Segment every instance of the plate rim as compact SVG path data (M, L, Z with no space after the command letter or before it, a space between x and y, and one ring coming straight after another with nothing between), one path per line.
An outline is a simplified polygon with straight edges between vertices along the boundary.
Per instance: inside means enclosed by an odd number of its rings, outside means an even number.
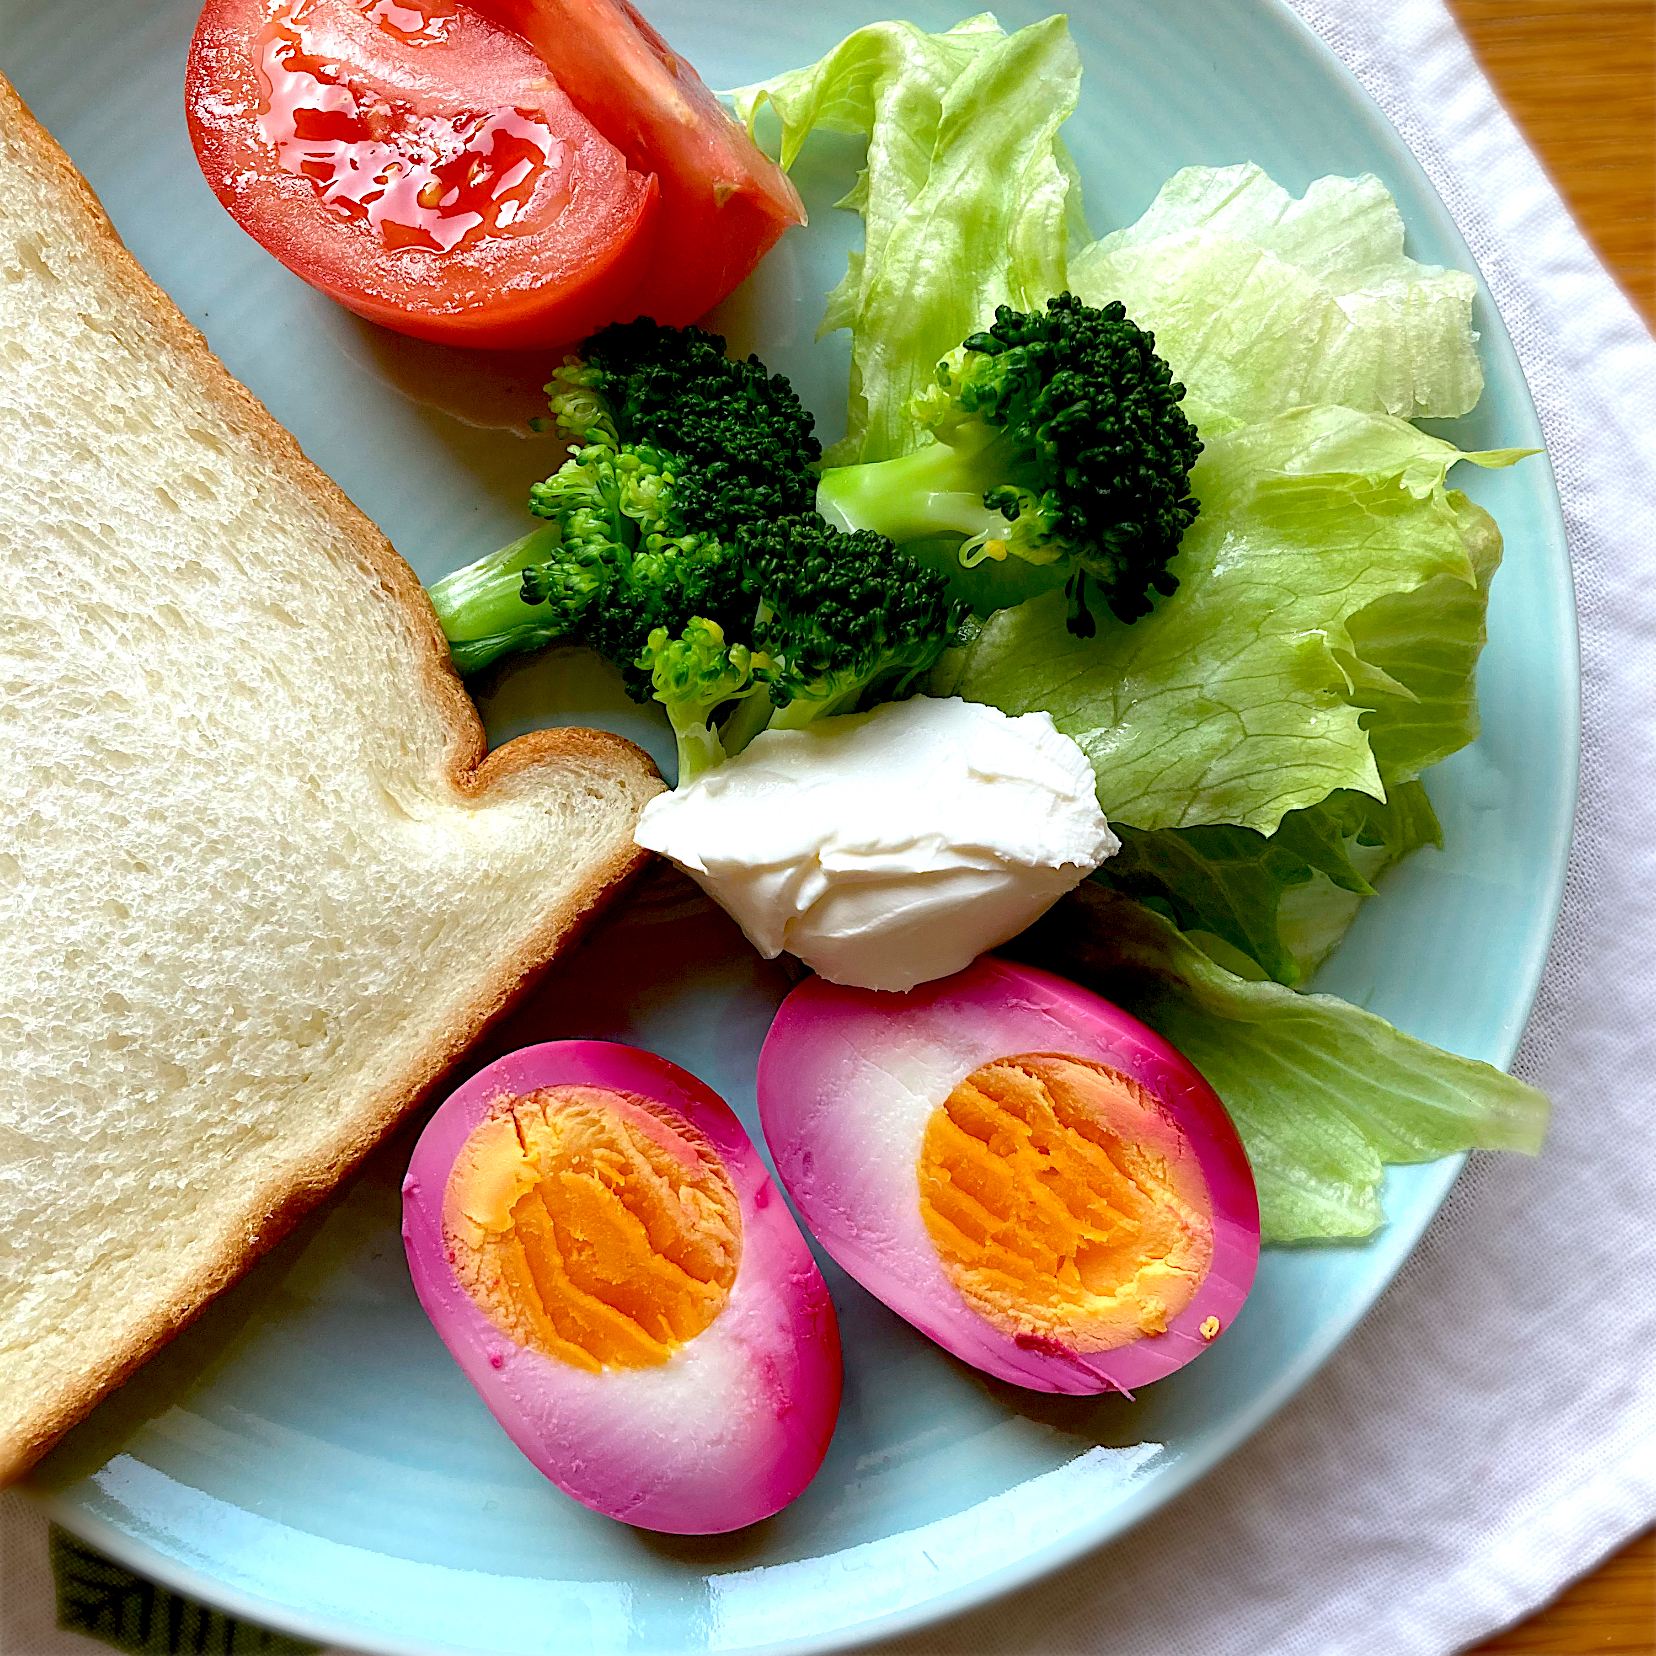
M1464 1152L1421 1165L1430 1180L1403 1226L1389 1220L1380 1234L1394 1253L1366 1293L1341 1310L1269 1388L1182 1458L1095 1518L1016 1562L917 1604L830 1632L740 1647L740 1656L829 1656L945 1622L1017 1591L1117 1540L1207 1475L1265 1426L1313 1379L1386 1293L1430 1226L1470 1157ZM1523 985L1492 1061L1509 1070L1538 996L1562 909L1579 791L1581 684L1579 622L1562 501L1534 399L1514 341L1475 256L1427 170L1355 73L1288 0L1245 0L1287 27L1341 86L1349 111L1391 163L1419 185L1436 233L1460 253L1517 369L1517 400L1512 411L1524 442L1533 442L1546 483L1533 527L1547 554L1545 565L1563 623L1565 696L1555 707L1556 731L1564 763L1556 782L1541 910L1546 913L1523 964ZM136 1574L239 1619L294 1637L380 1656L476 1656L469 1647L375 1636L368 1627L307 1614L194 1569L56 1494L43 1493L23 1483L19 1490L52 1522Z

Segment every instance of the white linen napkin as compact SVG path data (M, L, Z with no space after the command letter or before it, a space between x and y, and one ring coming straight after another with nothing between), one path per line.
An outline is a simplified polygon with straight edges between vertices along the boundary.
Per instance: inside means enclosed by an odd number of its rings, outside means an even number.
M1517 1068L1555 1098L1553 1131L1542 1158L1476 1157L1398 1280L1327 1368L1267 1429L1195 1489L1118 1543L1015 1596L884 1647L903 1656L1058 1656L1445 1656L1524 1616L1656 1518L1656 1084L1656 814L1647 803L1656 786L1656 343L1602 268L1484 79L1440 0L1291 0L1356 73L1425 165L1488 277L1536 397L1563 496L1581 613L1585 721L1581 801L1563 917ZM20 1496L0 1497L0 1652L5 1656L86 1656L105 1647L55 1628L43 1520Z

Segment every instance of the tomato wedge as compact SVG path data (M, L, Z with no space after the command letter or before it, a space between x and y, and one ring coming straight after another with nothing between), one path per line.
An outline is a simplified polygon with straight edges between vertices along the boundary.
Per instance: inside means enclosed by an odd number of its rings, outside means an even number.
M650 169L639 169L578 110L525 41L454 0L208 0L191 43L186 79L186 113L196 153L209 184L238 223L295 273L359 314L408 334L454 344L522 348L567 344L639 308L632 298L649 266L661 195Z
M754 144L743 127L724 110L697 74L626 0L471 0L478 11L521 36L540 55L580 109L615 143L635 170L659 175L663 197L652 264L639 291L642 312L672 326L698 320L747 276L787 227L805 222L803 203L787 175Z

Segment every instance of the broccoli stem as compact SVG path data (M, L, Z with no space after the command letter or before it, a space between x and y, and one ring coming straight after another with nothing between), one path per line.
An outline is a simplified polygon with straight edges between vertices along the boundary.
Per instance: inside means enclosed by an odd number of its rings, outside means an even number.
M666 711L676 739L678 768L677 787L683 787L723 761L727 755L719 735L712 729L708 719L709 708L689 703L666 703Z
M820 719L855 710L858 702L868 686L866 681L859 681L846 688L840 688L831 696L824 698L795 696L785 705L775 711L769 722L769 728L781 730L803 729Z
M973 538L1008 528L1004 515L984 505L985 489L1001 480L985 462L991 441L966 449L934 441L912 454L889 460L824 470L819 481L817 509L826 520L849 533L868 528L899 544L951 534Z
M553 556L560 540L557 529L547 525L443 578L428 590L458 670L468 676L508 653L536 648L561 635L561 616L548 605L527 605L522 598L522 570Z
M724 757L732 757L744 750L754 737L770 725L776 710L768 694L760 693L748 696L741 700L727 718L719 733L719 739Z

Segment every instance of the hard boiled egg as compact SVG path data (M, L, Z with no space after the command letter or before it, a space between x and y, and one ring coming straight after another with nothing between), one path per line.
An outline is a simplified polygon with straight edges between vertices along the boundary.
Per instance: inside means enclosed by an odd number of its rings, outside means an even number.
M1133 1388L1171 1373L1207 1348L1235 1318L1254 1278L1259 1242L1258 1203L1245 1153L1220 1101L1197 1071L1153 1031L1101 998L1047 973L985 957L957 975L896 995L807 980L783 1003L761 1052L758 1084L762 1125L776 1167L805 1223L828 1252L862 1285L954 1355L1006 1381L1039 1390L1079 1394Z
M696 1078L653 1054L613 1043L569 1040L523 1048L481 1070L440 1107L419 1140L404 1185L404 1239L415 1289L438 1334L515 1444L552 1482L593 1510L637 1526L676 1533L723 1533L771 1515L800 1493L819 1467L834 1427L842 1388L838 1331L830 1299L807 1245L732 1110Z

